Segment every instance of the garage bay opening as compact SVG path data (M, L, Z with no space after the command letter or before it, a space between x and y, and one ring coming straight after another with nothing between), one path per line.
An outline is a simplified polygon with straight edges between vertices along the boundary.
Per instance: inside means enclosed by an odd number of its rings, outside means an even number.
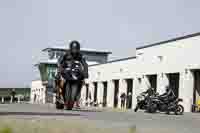
M157 90L157 75L147 75L147 77L151 86L151 88L154 88L156 92Z
M132 88L133 90L133 79L126 79L127 87L127 93L126 91L127 95L127 99L126 106L127 109L131 109L132 107L132 94L133 96L132 92L133 94Z
M167 75L169 82L169 87L173 89L175 96L178 97L179 95L179 84L180 74L178 73L169 73L171 74L167 74Z
M107 82L103 82L103 107L106 107L107 105Z
M119 90L119 80L113 80L114 84L114 108L117 108L118 104L118 100Z
M98 102L97 101L97 92L98 86L97 82L94 82L94 103ZM96 104L95 103L95 105L96 105Z
M196 105L200 99L200 70L195 70L193 71L194 79L194 83L193 98L193 104Z
M84 100L88 101L89 97L89 84L86 84L86 98L85 96L86 99ZM88 104L89 103L86 103L86 107Z

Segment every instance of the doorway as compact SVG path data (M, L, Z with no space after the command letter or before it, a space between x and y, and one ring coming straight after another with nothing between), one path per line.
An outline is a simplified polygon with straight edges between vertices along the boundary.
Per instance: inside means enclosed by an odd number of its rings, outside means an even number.
M107 85L108 87L107 82L103 82L103 107L106 107L107 105Z
M97 100L97 88L98 90L97 82L92 83L94 84L94 101L96 104Z
M131 109L132 107L132 97L133 93L132 95L133 90L132 92L133 86L133 79L126 79L127 87L127 93L126 91L127 95L127 101L126 99L127 103L126 101L126 107L127 109ZM130 92L131 95L129 95Z
M114 84L114 108L117 108L118 104L118 100L119 86L119 80L113 80Z
M89 95L89 84L86 84L86 99L84 100L88 101Z
M179 84L180 74L178 73L170 73L172 74L167 74L167 75L169 82L169 87L173 89L171 90L173 90L176 97L180 96L179 95Z
M193 70L194 78L194 82L193 97L193 104L196 104L197 100L200 100L200 70L195 70L194 72Z
M154 88L156 92L157 90L157 75L147 75L147 77L149 81L151 88Z

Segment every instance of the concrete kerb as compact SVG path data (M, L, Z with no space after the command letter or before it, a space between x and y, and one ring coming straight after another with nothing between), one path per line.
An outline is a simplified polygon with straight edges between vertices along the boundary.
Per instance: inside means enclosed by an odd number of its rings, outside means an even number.
M130 109L126 109L114 108L110 108L106 107L104 108L98 107L92 108L94 107L88 107L88 109L93 109L101 111L110 112L129 112L134 111Z

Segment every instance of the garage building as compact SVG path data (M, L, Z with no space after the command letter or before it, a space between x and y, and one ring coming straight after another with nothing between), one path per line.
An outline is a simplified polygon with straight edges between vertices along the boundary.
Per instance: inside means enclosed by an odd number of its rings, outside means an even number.
M86 103L90 100L95 102L100 103L99 107L111 107L120 108L120 96L124 91L127 95L131 91L132 99L131 106L126 108L134 108L136 104L136 96L150 87L156 88L157 92L161 94L165 92L166 85L172 87L175 93L179 98L183 98L183 102L182 104L185 108L186 112L192 112L192 105L196 103L200 98L200 51L200 33L192 34L148 45L136 48L136 55L133 57L129 57L117 60L109 61L105 63L90 65L89 70L89 79L87 79L86 84L82 90L82 98L84 103Z

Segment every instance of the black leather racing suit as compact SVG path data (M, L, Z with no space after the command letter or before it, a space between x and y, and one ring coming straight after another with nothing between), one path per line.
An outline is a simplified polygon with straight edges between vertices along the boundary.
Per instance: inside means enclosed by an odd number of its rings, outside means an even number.
M175 99L176 97L172 89L168 89L170 90L164 93L165 94L160 95L160 98L164 100L168 100L169 103Z
M147 89L145 92L142 93L147 94L148 94L145 98L145 100L148 104L152 95L153 96L155 93L155 92L152 88Z
M142 93L147 94L149 95L147 96L151 96L155 94L155 91L151 88L148 89L144 92Z
M87 64L85 59L81 54L75 55L77 56L73 56L69 53L66 53L65 55L61 57L58 61L58 73L56 78L58 82L59 79L60 81L61 75L61 74L64 69L65 68L70 65L72 65L72 62L77 61L78 61L83 65L82 78L81 80L83 81L84 79L88 78L88 64ZM78 91L76 100L79 100L81 92L81 87L82 89L83 82L80 82L79 86L79 90Z

